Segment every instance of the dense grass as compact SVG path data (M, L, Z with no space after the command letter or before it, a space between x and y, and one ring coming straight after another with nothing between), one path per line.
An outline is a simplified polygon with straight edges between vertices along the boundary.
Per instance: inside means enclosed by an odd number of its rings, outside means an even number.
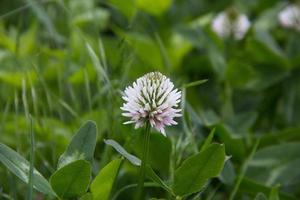
M129 152L137 157L142 155L142 139L143 129L136 130L130 125L122 125L126 119L121 116L122 91L137 78L150 71L158 71L167 75L182 92L182 107L184 116L178 120L180 125L167 128L167 138L152 129L149 158L153 170L168 184L174 181L174 172L188 158L199 153L210 133L215 127L215 132L210 135L213 142L224 144L228 159L221 174L217 178L209 179L201 191L188 195L185 199L276 199L299 199L300 195L300 60L300 35L297 31L284 28L277 23L277 14L288 2L276 0L272 1L216 1L202 0L145 1L99 0L46 0L42 1L30 0L0 1L0 142L9 146L25 158L48 179L55 172L60 155L64 152L72 137L83 123L89 120L95 121L98 128L97 141L92 167L93 179L103 167L120 156L110 145L105 144L104 139L113 139ZM233 5L248 16L253 24L243 40L236 41L231 38L221 40L211 29L210 24L214 15ZM32 189L33 167L29 172L29 184L23 183L3 165L0 165L0 199L43 199L43 195ZM110 199L134 199L138 177L138 168L125 158L113 185ZM152 179L147 179L146 188L146 197L173 199L172 195L154 183Z

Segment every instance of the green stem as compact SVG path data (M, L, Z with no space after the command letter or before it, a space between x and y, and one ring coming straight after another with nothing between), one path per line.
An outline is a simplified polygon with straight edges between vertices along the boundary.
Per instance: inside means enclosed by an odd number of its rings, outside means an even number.
M30 123L30 165L29 174L28 187L29 185L28 192L28 200L33 200L33 181L34 165L34 154L35 148L34 150L35 143L34 139L33 126L33 120L31 116L32 115L29 115Z
M145 174L148 157L149 150L150 134L150 123L148 122L147 121L146 125L144 137L143 146L142 163L141 161L140 173L138 185L137 200L141 200L143 196L143 190L144 186Z

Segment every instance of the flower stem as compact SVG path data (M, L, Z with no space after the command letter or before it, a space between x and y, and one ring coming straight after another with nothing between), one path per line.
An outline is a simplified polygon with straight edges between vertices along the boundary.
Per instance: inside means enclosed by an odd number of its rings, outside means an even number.
M141 161L140 173L138 185L137 200L142 200L143 194L144 182L145 178L145 174L148 157L149 150L150 134L150 123L148 122L147 121L146 125L144 137L143 146L142 163Z

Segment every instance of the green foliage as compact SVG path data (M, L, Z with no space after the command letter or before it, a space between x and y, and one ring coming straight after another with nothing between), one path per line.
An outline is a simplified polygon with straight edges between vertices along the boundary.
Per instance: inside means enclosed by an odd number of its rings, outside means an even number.
M162 173L168 174L167 173L169 170L170 164L169 166L170 161L171 147L171 143L169 139L160 134L154 133L156 134L151 134L150 138L149 151L149 163L153 169L157 169ZM132 150L138 157L142 157L143 141L143 134L139 134L135 139L134 138L130 145Z
M112 161L108 164L100 171L91 184L91 189L92 195L94 200L108 200L110 196L111 191L115 180L118 174L119 169L121 165L122 159L117 159Z
M134 200L139 167L141 163L143 128L135 130L133 125L124 125L125 118L121 116L122 91L137 78L150 71L159 71L169 77L182 92L182 103L183 117L175 119L179 125L166 128L167 138L152 129L144 195L148 199L229 199L271 199L295 200L300 198L299 148L300 136L300 43L299 30L282 26L278 19L279 12L294 1L269 0L265 1L253 0L220 1L202 0L49 0L42 1L34 0L1 0L0 7L0 160L0 199L24 199L29 190L32 199L52 199L56 196L70 195L77 199L92 199L93 193L105 193L106 198L116 200ZM244 12L249 18L251 26L242 40L219 37L212 28L212 22L219 12ZM29 142L29 130L34 134L35 142ZM29 114L33 117L32 131L28 120ZM30 182L30 166L33 171L33 178ZM71 175L76 178L83 177L77 180L70 179ZM52 189L48 181L51 176ZM120 156L125 158L121 165ZM255 141L261 141L257 147ZM216 148L216 152L209 152Z
M129 153L119 144L116 141L112 140L105 140L105 142L106 144L111 146L119 153L123 156L134 165L139 166L141 165L141 160L135 156Z
M2 163L4 165L15 175L19 178L26 183L28 183L29 179L29 173L30 163L16 152L7 146L3 144L0 143L0 160ZM55 195L55 194L51 188L51 187L47 180L35 169L34 168L33 175L33 185L35 189L45 194L51 195Z
M59 169L52 175L50 179L50 183L53 189L57 195L61 198L72 198L80 196L84 194L87 190L90 182L91 176L91 167L89 163L87 161L83 160L77 160L66 165Z
M182 196L197 192L201 190L205 185L209 178L215 177L219 175L222 169L225 162L225 150L224 145L216 144L211 144L208 148L197 154L190 157L184 161L180 167L176 170L173 188L175 194Z
M147 166L146 171L148 177L156 183L162 188L164 189L172 195L175 196L175 195L171 187L170 187L162 180L161 179L153 170L150 166Z
M80 200L93 200L93 197L91 193L87 193L81 197Z
M136 6L142 10L146 10L145 11L150 13L151 14L156 15L160 15L171 5L172 1L173 0L162 0L164 1L156 0L152 1L150 0L136 0Z
M88 121L82 126L74 136L71 141L66 150L61 156L59 159L58 164L58 168L60 168L74 161L78 160L83 159L87 160L91 162L93 159L96 144L97 138L97 129L96 124L92 121Z
M256 152L253 159L250 163L250 167L248 174L248 176L253 178L257 180L264 181L266 185L273 185L276 183L280 184L283 187L287 187L291 184L294 184L300 181L297 178L300 174L299 170L294 170L299 166L300 162L299 156L300 148L300 143L285 143L280 145L269 146L261 149Z
M212 129L208 136L204 142L204 143L201 147L200 153L201 152L208 148L212 142L214 135L215 131L215 127L214 129Z

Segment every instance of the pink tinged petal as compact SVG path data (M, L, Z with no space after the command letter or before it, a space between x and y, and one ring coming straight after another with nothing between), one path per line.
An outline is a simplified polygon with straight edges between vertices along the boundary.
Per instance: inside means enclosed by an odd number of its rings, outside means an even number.
M163 128L161 128L160 131L163 136L167 137L166 132L165 134L165 129Z
M137 121L135 125L135 129L137 129L143 126L144 124L144 122L142 121Z

